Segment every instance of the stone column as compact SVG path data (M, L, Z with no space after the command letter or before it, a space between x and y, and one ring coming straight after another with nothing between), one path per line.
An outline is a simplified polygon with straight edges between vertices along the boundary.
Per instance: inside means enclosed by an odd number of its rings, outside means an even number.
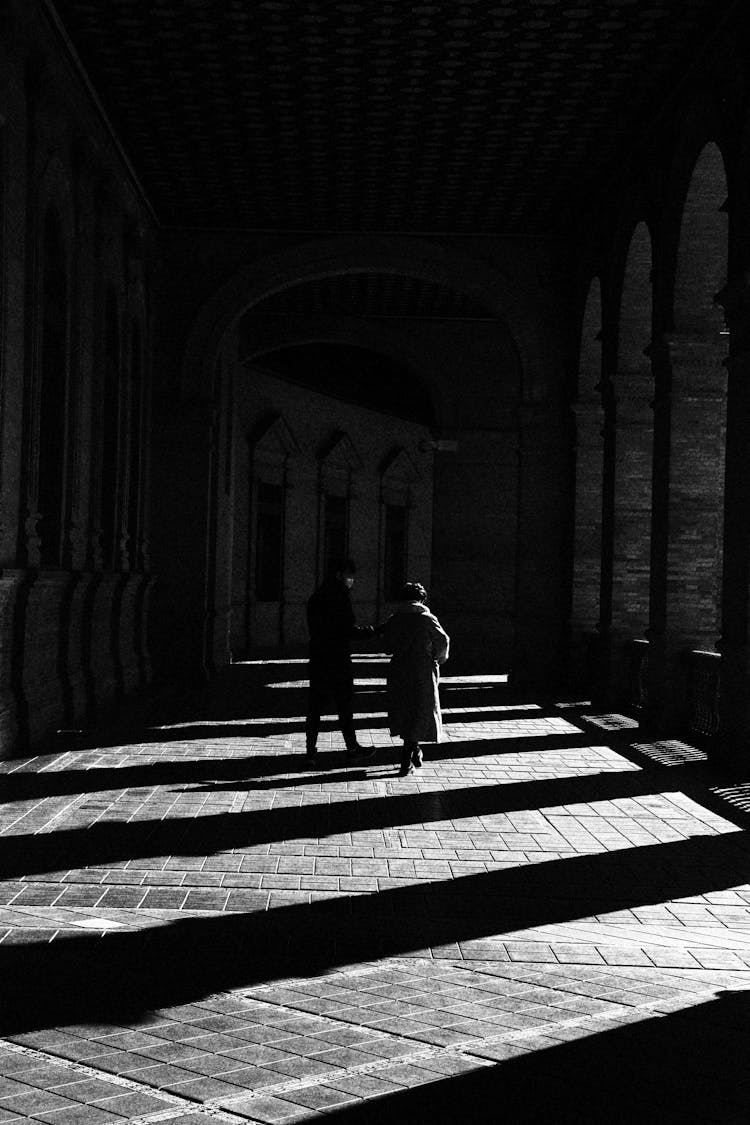
M495 672L508 670L512 662L518 510L518 440L516 432L462 428L443 430L434 455L433 547L430 604L452 639L451 667L468 666Z
M598 582L599 608L595 633L590 639L588 656L589 664L589 684L593 702L599 707L611 706L610 677L614 542L616 429L614 386L611 379L605 374L597 388L601 394L603 425L602 433L600 570ZM605 352L610 349L605 338Z
M726 288L717 299L724 307L730 331L730 354L726 364L728 373L725 472L722 607L721 637L718 647L721 653L719 708L719 728L713 749L721 759L745 767L750 751L750 649L748 633L748 618L750 610L750 473L748 469L748 454L750 450L750 282L742 280Z
M600 615L602 530L602 497L604 454L604 414L601 398L580 401L573 406L576 430L575 445L576 475L574 544L574 563L571 606L571 633L569 683L572 688L588 686L590 674L590 651L593 642L598 635L595 631Z
M718 600L721 578L723 505L722 500L725 430L725 369L720 360L715 336L698 332L669 334L656 348L659 352L660 369L655 407L654 514L652 545L653 576L647 709L649 725L662 732L683 731L686 722L687 686L686 654L693 648L715 649L719 630Z
M644 636L648 628L650 597L650 548L652 488L653 430L653 384L650 372L619 370L613 379L616 390L616 430L614 484L612 597L608 694L615 704L624 705L632 702L630 681L631 641Z

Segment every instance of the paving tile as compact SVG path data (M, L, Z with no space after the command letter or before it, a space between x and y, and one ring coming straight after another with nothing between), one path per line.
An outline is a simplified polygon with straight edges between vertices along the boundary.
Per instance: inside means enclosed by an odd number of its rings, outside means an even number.
M72 1105L66 1108L47 1110L34 1114L37 1120L47 1122L51 1125L110 1125L114 1117L114 1113L95 1105L81 1105Z
M74 1104L70 1100L52 1091L33 1089L26 1087L10 1095L0 1095L0 1105L7 1110L20 1116L29 1118L36 1117L49 1110L67 1108Z
M95 1100L94 1104L106 1112L129 1119L145 1115L162 1112L167 1104L164 1100L146 1093L126 1091L121 1089L118 1093L106 1098Z
M673 767L629 761L600 727L591 747L556 741L582 729L557 717L512 708L504 686L492 710L454 711L446 725L448 740L419 776L403 781L368 766L350 777L337 767L313 780L288 757L305 749L290 694L278 737L254 737L246 720L240 737L185 734L177 740L123 737L63 759L47 756L17 765L30 773L62 762L66 771L123 767L157 779L160 765L219 783L180 792L170 783L98 791L77 804L54 798L36 800L11 827L56 849L57 833L106 826L154 824L153 855L91 854L91 866L66 868L55 850L55 874L9 878L0 887L0 945L48 942L54 950L72 932L93 969L115 935L99 939L89 927L119 926L118 940L171 941L184 934L185 975L164 988L165 1005L152 1004L121 1025L67 1020L62 1027L18 1035L31 1054L0 1050L0 1071L24 1090L2 1100L28 1112L29 1096L44 1099L39 1112L62 1120L89 1107L125 1119L162 1110L157 1089L182 1089L198 1109L207 1101L259 1122L307 1120L397 1090L434 1084L518 1058L541 1058L584 1039L600 1051L611 1033L675 1019L699 1021L706 1006L735 1005L726 1036L735 1046L745 1035L736 997L750 987L750 887L745 877L730 887L722 873L733 865L740 874L747 852L720 848L739 828L702 801L695 777L687 796ZM719 846L712 859L681 871L674 849ZM380 741L383 757L394 763L399 753L386 731L362 723L361 739ZM199 934L206 925L221 942L216 964ZM49 1061L55 1053L86 1064L79 1072ZM254 926L275 926L275 917L285 920L259 944ZM106 1083L106 1074L119 1074L142 1089ZM223 779L242 776L260 787L226 786ZM232 821L249 837L223 838ZM257 954L259 949L277 954L273 970ZM311 924L298 939L293 927L309 916ZM198 1118L174 1105L173 1120ZM377 963L381 947L396 955ZM66 1088L76 1099L53 1100ZM328 729L325 746L340 746ZM301 975L287 981L287 964Z
M222 1103L226 1109L234 1113L245 1115L253 1121L260 1122L264 1125L285 1125L300 1121L310 1121L312 1116L308 1108L282 1099L261 1096L229 1101Z
M323 1110L329 1110L345 1106L358 1100L356 1096L339 1089L324 1085L317 1085L297 1088L285 1092L284 1099L312 1109Z

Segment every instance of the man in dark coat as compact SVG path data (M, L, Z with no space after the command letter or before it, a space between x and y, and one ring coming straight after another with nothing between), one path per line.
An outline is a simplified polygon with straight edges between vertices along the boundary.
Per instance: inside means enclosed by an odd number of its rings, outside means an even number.
M356 568L352 560L346 560L339 563L308 600L307 615L310 638L308 707L306 721L306 755L309 764L317 764L317 737L319 732L321 716L329 697L333 698L338 714L340 728L345 742L347 759L364 759L374 756L374 749L362 747L357 743L353 717L353 703L354 689L351 653L352 642L355 636L373 634L372 626L356 627L350 592L355 580Z

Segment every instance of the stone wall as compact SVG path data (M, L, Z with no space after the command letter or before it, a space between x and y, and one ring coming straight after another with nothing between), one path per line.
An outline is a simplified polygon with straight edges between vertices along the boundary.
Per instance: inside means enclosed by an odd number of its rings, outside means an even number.
M151 674L144 619L149 585L147 507L150 347L148 296L153 222L136 182L42 7L17 1L9 3L0 32L0 196L2 275L0 290L0 392L2 400L0 451L0 756L42 743L58 730L79 727L118 698L145 684ZM109 347L105 338L105 295L110 294Z

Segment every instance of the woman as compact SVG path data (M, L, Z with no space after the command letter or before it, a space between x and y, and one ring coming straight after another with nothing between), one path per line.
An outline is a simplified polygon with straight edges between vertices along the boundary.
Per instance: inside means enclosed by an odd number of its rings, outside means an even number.
M438 666L448 658L449 638L434 615L426 608L426 589L417 582L408 582L400 592L397 610L377 631L383 636L385 649L392 654L387 676L388 712L390 731L403 739L403 752L399 776L406 776L422 764L422 753L419 741L439 742L443 733L438 691L439 673Z

